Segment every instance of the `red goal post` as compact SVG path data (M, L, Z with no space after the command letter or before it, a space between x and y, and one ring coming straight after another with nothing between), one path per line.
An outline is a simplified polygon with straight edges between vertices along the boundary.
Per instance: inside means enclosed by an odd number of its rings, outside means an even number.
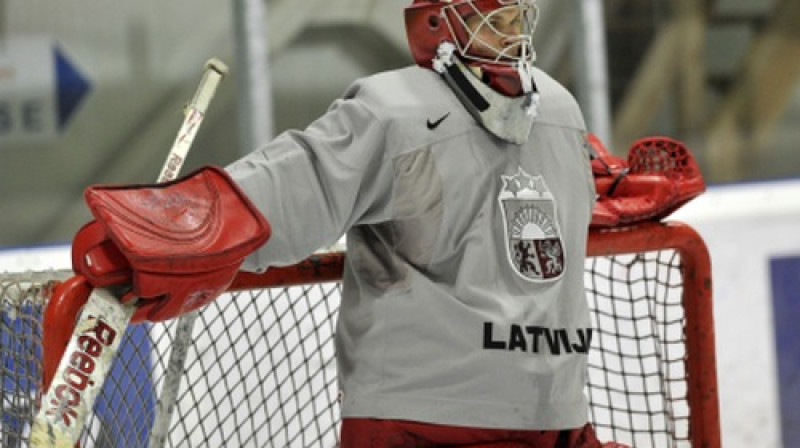
M610 259L627 254L661 253L665 251L673 251L680 260L678 266L681 278L680 304L684 313L680 319L683 335L679 340L685 345L685 354L683 358L686 387L684 400L688 409L688 430L686 434L691 447L717 448L721 446L716 364L716 354L712 294L711 260L705 243L698 233L688 225L677 222L648 222L625 228L594 229L590 232L587 253L590 260ZM586 273L590 277L593 273L587 263ZM588 295L592 296L592 290L587 288Z
M338 442L338 411L333 340L345 253L319 253L294 266L269 270L266 274L240 273L227 295L200 312L183 366L168 366L171 347L175 346L175 323L136 326L127 334L119 357L81 441L81 446L213 446L334 447ZM584 281L596 331L589 360L587 392L591 405L591 417L602 439L615 440L638 447L720 447L710 260L702 238L689 226L675 222L646 222L629 226L590 230ZM18 274L14 279L0 277L2 360L3 413L0 422L0 444L10 448L25 447L34 405L41 392L34 385L41 380L41 351L48 343L41 340L41 311L53 282L21 281ZM164 374L172 369L182 372L179 389L173 394L163 394ZM155 434L158 420L164 421L165 433ZM172 403L159 402L166 395L175 396Z

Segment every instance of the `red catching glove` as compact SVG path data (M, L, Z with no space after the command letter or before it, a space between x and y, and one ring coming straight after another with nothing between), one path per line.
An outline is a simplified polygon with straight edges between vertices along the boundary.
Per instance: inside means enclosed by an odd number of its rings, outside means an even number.
M680 141L662 137L640 139L631 146L627 160L611 155L596 136L590 134L589 139L595 154L592 163L592 167L598 199L593 212L591 225L608 227L627 224L644 220L657 220L665 217L687 202L705 191L705 185L700 171L690 151Z
M138 186L92 186L85 193L86 201L96 219L79 230L74 239L72 248L73 270L93 287L129 287L129 291L120 299L124 302L139 298L138 307L131 322L168 320L204 306L224 292L235 276L245 257L266 242L270 234L270 225L224 170L214 167L206 167L178 180L162 184Z

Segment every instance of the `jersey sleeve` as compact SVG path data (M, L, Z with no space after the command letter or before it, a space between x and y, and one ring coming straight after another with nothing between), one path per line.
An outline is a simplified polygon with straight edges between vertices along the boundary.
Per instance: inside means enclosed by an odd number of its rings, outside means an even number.
M226 167L227 171L269 221L272 228L272 239L246 259L241 269L260 272L271 266L280 266L298 262L319 248L332 245L353 225L365 222L379 222L387 218L392 176L385 173L384 136L384 124L359 97L357 88L351 88L350 93L333 103L329 110L306 129L284 132L268 144Z

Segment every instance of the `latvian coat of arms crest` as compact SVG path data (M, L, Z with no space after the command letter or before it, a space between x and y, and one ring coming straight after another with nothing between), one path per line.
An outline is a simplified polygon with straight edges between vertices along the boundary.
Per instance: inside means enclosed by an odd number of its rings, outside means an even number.
M498 199L502 209L508 259L517 274L527 280L536 282L551 281L560 277L565 269L564 247L557 219L556 202L543 177L529 175L520 167L517 173L511 176L502 175L503 186Z

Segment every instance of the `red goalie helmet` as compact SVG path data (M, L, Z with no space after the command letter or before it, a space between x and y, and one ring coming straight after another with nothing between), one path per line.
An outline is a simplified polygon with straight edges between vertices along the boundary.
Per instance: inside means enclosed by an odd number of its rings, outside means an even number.
M427 68L433 68L433 61L441 44L446 41L454 45L458 56L465 65L479 69L485 83L503 95L514 97L524 94L523 85L520 79L520 67L529 70L536 57L533 47L533 34L538 18L537 0L415 0L405 11L405 20L410 49L417 64Z

